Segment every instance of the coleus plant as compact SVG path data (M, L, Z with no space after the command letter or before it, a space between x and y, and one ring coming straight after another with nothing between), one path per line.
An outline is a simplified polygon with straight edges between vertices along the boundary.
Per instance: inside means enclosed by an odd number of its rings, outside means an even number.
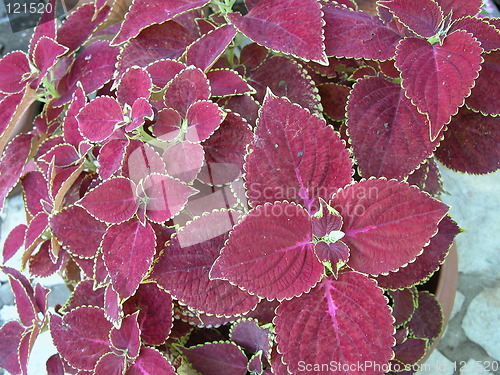
M28 53L16 51L0 59L1 204L20 180L28 222L15 227L4 242L4 263L21 250L21 271L3 265L13 289L20 320L6 323L0 330L0 366L13 374L26 374L29 354L38 335L48 328L58 352L47 361L48 374L290 374L337 372L347 374L410 373L442 331L442 312L434 296L420 287L440 267L460 227L447 215L448 207L435 198L442 192L436 158L451 169L469 173L489 173L498 169L500 92L494 78L499 69L500 21L480 16L481 1L421 0L379 0L376 14L366 13L350 0L246 0L244 4L229 0L98 0L81 5L60 24L46 13L34 33ZM60 273L73 293L65 305L48 310L46 289L28 279ZM44 104L29 133L13 135L16 124L35 100Z

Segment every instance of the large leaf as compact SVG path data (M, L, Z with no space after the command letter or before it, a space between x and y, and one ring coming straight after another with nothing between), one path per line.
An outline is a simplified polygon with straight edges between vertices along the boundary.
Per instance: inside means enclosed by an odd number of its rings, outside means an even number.
M500 30L490 23L485 19L468 16L457 20L452 24L449 32L452 32L456 30L463 30L473 34L476 39L480 42L485 53L500 49Z
M375 179L370 179L349 186L341 190L333 197L332 205L340 214L345 222L342 231L346 234L342 239L351 250L349 265L355 270L365 273L378 274L396 269L415 259L432 236L437 232L438 224L449 209L446 205L421 192L416 188L395 180Z
M147 223L144 227L138 220L134 219L124 223L115 225L109 228L104 236L102 243L103 256L105 265L111 277L111 281L114 289L122 299L129 297L134 294L140 283L148 271L152 262L155 251L156 239L155 234L151 226Z
M310 292L300 297L282 302L278 308L275 320L278 348L290 372L295 374L305 369L300 364L328 364L333 363L339 366L353 366L355 370L344 370L342 374L382 374L392 356L393 334L392 318L389 307L382 291L374 281L359 273L349 272L339 274L338 279L326 278ZM371 363L370 368L366 367L361 371L356 370L358 364ZM307 374L321 374L325 372L312 368Z
M432 152L437 143L429 141L427 120L425 115L420 114L416 108L406 96L400 85L392 83L381 77L372 77L359 80L352 90L347 108L348 120L348 131L356 159L362 176L367 177L372 176L402 179L419 166Z
M84 306L75 309L66 314L63 318L56 314L52 314L50 320L50 330L53 341L59 353L71 366L84 370L93 370L95 365L101 356L110 351L108 335L113 325L105 318L104 310L94 307Z
M297 296L310 290L322 277L324 270L322 263L318 260L314 252L312 241L312 229L311 220L306 210L298 205L285 202L278 202L274 204L266 204L251 211L231 233L229 239L220 256L214 264L210 274L211 279L217 278L226 279L251 293L264 298L280 300Z
M470 109L481 112L488 115L500 115L500 109L498 104L500 101L500 85L496 85L496 80L500 72L500 51L495 51L483 55L484 61L481 66L481 72L475 83L475 85L466 101L466 104Z
M382 23L377 17L369 15L360 11L354 11L344 7L341 7L334 2L329 2L323 5L324 18L326 23L325 28L325 38L326 52L328 56L347 57L383 60L391 59L394 56L397 43L401 40L401 36L397 33Z
M424 39L414 38L403 39L398 46L395 65L400 70L406 94L417 107L420 112L426 114L429 120L431 142L437 138L441 130L450 120L469 94L480 69L482 48L477 40L471 35L463 31L456 31L447 36L444 42L432 45Z
M11 94L23 92L27 84L26 77L30 71L29 61L25 53L20 51L15 51L4 56L0 61L0 71L2 71L2 76L0 79L0 93Z
M487 116L469 110L463 106L459 111L457 115L453 117L448 129L444 134L444 138L436 152L436 157L439 161L452 170L474 174L482 174L494 172L500 168L500 117Z
M232 13L228 15L229 20L244 34L252 40L273 50L293 55L305 60L310 60L327 64L327 59L325 53L322 15L319 2L312 0L262 0L244 16L238 13Z
M191 366L201 374L208 375L217 375L221 374L228 375L243 375L247 374L247 366L248 360L242 350L236 344L229 342L214 342L188 348L181 348L182 353L186 356Z
M105 96L101 96L91 101L78 113L77 118L81 134L87 139L93 142L100 142L112 135L116 127L123 119L122 109L119 103L113 98Z
M284 99L268 94L261 109L258 126L256 132L257 140L250 146L252 151L248 156L246 162L246 176L249 201L254 207L265 202L274 202L280 200L286 200L302 204L310 210L319 196L328 199L339 188L343 187L351 181L352 165L348 152L338 134L321 119L311 114L306 110Z
M212 314L231 316L246 313L255 307L259 300L256 296L252 296L223 280L209 280L210 268L219 255L220 251L228 237L228 232L240 218L236 212L228 211L217 211L196 219L180 230L170 242L166 250L155 265L151 278L168 291L181 302L197 310Z

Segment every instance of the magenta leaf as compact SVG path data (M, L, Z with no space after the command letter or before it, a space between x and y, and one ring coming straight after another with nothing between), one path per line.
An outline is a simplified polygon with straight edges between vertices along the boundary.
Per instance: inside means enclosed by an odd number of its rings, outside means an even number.
M105 288L93 288L93 280L87 279L78 283L75 287L68 300L64 306L63 311L68 312L78 307L85 306L104 307L104 300Z
M68 48L58 43L54 40L50 38L44 36L39 39L34 49L33 58L33 62L39 72L38 75L37 80L30 85L35 89L40 83L42 79L46 76L48 72L58 61L61 56L68 52Z
M202 142L209 138L217 129L225 118L226 114L218 105L210 101L202 100L194 103L188 108L186 116L188 124L188 128L185 136L187 141L194 143Z
M53 341L60 355L73 367L84 370L93 370L95 365L101 356L110 351L108 335L113 325L105 318L103 310L97 307L83 306L75 309L66 314L63 318L53 313L50 319L50 330Z
M258 140L251 144L252 151L246 158L246 178L249 200L252 206L279 200L286 200L302 204L310 211L318 197L329 198L337 189L351 182L352 162L343 142L335 131L326 125L325 121L311 114L306 110L284 99L268 93L261 110L256 135ZM307 136L314 133L315 137Z
M408 38L401 41L397 48L396 67L400 70L406 94L418 108L419 112L426 114L429 120L431 142L435 140L444 126L448 123L469 94L480 69L482 49L476 39L464 31L456 31L446 37L443 43L432 45L425 40L416 38Z
M401 40L401 36L397 33L386 26L377 17L372 16L360 11L354 11L347 8L341 7L333 2L328 2L323 5L324 19L326 23L325 30L325 40L326 52L328 56L347 57L383 60L388 60L394 56L397 43Z
M147 203L145 204L146 208L146 214L149 219L155 222L163 222L172 218L178 214L183 208L187 202L189 197L197 192L195 189L177 180L165 175L152 174L141 183L140 188L142 191L140 194L140 199L145 199Z
M485 53L500 49L500 30L493 26L485 19L468 16L467 17L461 18L455 21L451 26L450 33L456 30L463 30L473 34L476 39L480 42Z
M400 85L392 83L381 77L370 77L358 81L352 90L347 108L348 120L348 130L355 156L362 176L367 177L371 176L403 179L431 155L437 143L429 141L427 119L417 109L406 96ZM376 133L376 137L370 136Z
M0 368L2 368L14 375L21 374L21 366L18 354L20 344L23 337L26 333L25 329L21 325L18 321L8 321L0 329Z
M99 220L110 223L120 223L128 220L136 213L138 205L135 193L135 184L127 178L117 177L105 181L92 190L87 193L78 203L90 213Z
M204 73L200 69L193 67L188 67L173 78L167 86L164 96L164 102L167 107L174 109L184 117L185 117L189 107L194 103L200 100L207 100L210 96L210 88L208 80ZM186 90L186 86L191 89Z
M58 144L38 158L38 162L40 167L40 162L44 162L48 164L52 163L56 167L64 167L69 166L80 160L80 156L74 146L67 144Z
M350 87L335 83L329 82L317 86L321 97L321 103L323 107L325 114L331 119L335 121L344 121L346 114L345 110L350 90Z
M253 90L248 84L236 71L228 69L215 69L206 73L208 79L210 83L212 95L218 97L237 95L253 92Z
M152 82L151 78L145 70L137 67L134 67L127 70L123 75L119 83L116 94L118 102L122 105L129 104L131 107L138 98L142 98L149 99L151 94Z
M125 127L125 131L129 132L138 128L139 126L143 125L146 119L152 120L154 117L154 112L152 107L148 100L148 99L141 97L136 99L133 104L130 112L131 116L131 120Z
M182 123L182 118L176 110L169 108L165 108L158 112L157 118L155 123L151 126L151 130L153 134L158 138L163 141L171 141L177 138L180 134L180 130Z
M125 151L129 143L128 139L113 139L106 142L101 148L97 160L99 164L98 172L102 180L106 180L115 174L120 168L122 164L123 160L125 156Z
M474 16L478 14L483 3L482 0L435 0L440 6L445 16L451 13L452 19L457 19L461 18L465 16Z
M63 130L64 139L67 143L71 144L75 147L79 146L80 142L84 141L84 139L80 132L78 128L78 121L76 117L82 108L86 105L87 99L84 91L81 84L77 83L77 87L72 96L71 103L70 103L62 126Z
M61 360L59 354L55 354L53 355L47 359L46 366L47 374L50 375L65 375L65 373L63 365Z
M437 3L433 0L420 0L409 2L402 0L386 0L378 2L378 4L389 9L392 14L397 17L397 19L410 29L420 36L427 38L434 36L438 31L443 20L443 14L441 9Z
M29 74L30 70L29 61L25 53L20 51L16 51L8 54L0 60L0 71L2 71L2 76L0 79L0 93L11 94L19 93L23 91L27 84L27 79L30 75Z
M479 111L487 115L500 115L500 110L497 104L500 99L500 86L495 84L495 80L500 72L500 51L495 51L483 55L484 61L481 66L481 71L475 83L475 85L466 101L467 107L475 111Z
M50 240L45 240L40 246L36 254L32 255L29 259L29 270L31 275L38 277L47 277L52 275L58 271L65 267L69 259L68 253L64 250L59 251L57 255L54 260L53 249Z
M133 359L137 358L141 346L140 337L140 331L138 321L137 321L139 312L134 313L134 314L127 316L122 320L120 328L113 327L110 334L111 345L119 351L125 353L128 358Z
M3 251L3 263L5 263L14 256L24 243L24 240L27 227L25 224L19 224L10 232L5 240Z
M230 342L216 342L187 348L181 348L182 353L187 357L188 361L193 368L200 373L206 375L216 375L220 374L231 375L245 375L247 372L247 367L248 359L240 348L236 345Z
M165 1L157 0L152 1L142 0L136 0L132 5L129 10L119 32L113 40L113 44L117 45L125 42L138 35L141 30L153 24L162 23L172 19L176 16L190 10L203 7L210 1L206 0L169 0Z
M195 144L185 141L176 143L166 149L163 155L163 159L165 163L167 173L171 176L185 182L190 182L195 179L203 164L205 158L203 148L200 144Z
M231 25L224 25L215 29L204 35L190 46L189 47L186 52L186 61L187 65L193 65L206 72L215 63L231 42L236 34L236 29Z
M161 60L161 59L150 63L152 64L147 65L146 69L150 76L151 77L154 89L157 90L162 88L166 86L168 82L184 69L187 67L187 66L180 62L175 60Z
M393 368L404 368L401 364L410 366L416 364L424 355L428 349L428 342L426 339L422 339L410 337L407 337L405 341L395 346L393 349L395 357L391 362L393 362Z
M152 348L142 346L139 356L135 361L135 362L127 371L124 375L156 375L160 374L165 375L176 375L175 370L165 357L158 351Z
M231 329L230 334L231 340L243 348L254 353L261 351L266 358L270 359L272 344L272 339L269 331L259 326L258 321L251 319L243 319L234 323Z
M48 183L44 176L41 172L37 171L32 171L27 174L23 177L21 181L22 183L26 207L29 213L34 216L45 209L47 207L46 204L52 201L48 191Z
M434 158L429 158L416 170L408 176L407 181L410 185L414 185L418 186L421 190L426 192L435 197L441 194L443 191L441 176L440 172Z
M112 322L115 327L120 326L123 316L123 312L121 304L120 297L117 292L113 288L113 284L109 284L105 287L104 298L104 305L105 315L108 320Z
M406 288L406 289L390 291L388 293L392 301L392 314L395 319L394 326L399 327L404 324L410 320L418 304L418 293L415 287Z
M273 50L293 55L302 59L326 63L327 59L325 53L323 30L323 22L319 3L313 0L262 0L243 17L240 13L231 13L227 16L231 22L240 31L252 40Z
M123 356L110 352L102 356L98 361L92 374L99 375L123 375L126 367L126 358Z
M38 240L48 227L48 214L45 212L40 212L31 220L26 231L25 242L25 248L27 249L34 245L36 240Z
M246 313L255 307L259 299L245 292L223 280L209 280L210 268L219 255L220 251L228 237L228 232L238 220L239 216L236 212L224 210L205 215L194 220L177 232L177 234L170 242L167 249L155 265L151 278L180 301L194 309L211 314L230 316Z
M114 98L102 96L91 101L81 110L77 116L80 131L85 138L93 142L99 142L104 140L113 134L115 128L123 119L122 109L119 103Z
M311 220L306 210L298 205L286 202L277 202L273 204L266 204L251 211L233 230L221 254L214 264L210 274L211 279L226 279L251 293L263 298L280 300L297 296L310 290L320 279L324 272L324 267L315 255L312 242L312 233Z
M500 151L498 146L500 141L500 117L487 116L469 110L465 107L461 107L457 115L453 117L448 129L444 134L444 138L441 142L439 147L436 151L435 155L438 160L450 169L457 171L474 174L482 174L494 172L499 169Z
M122 299L129 297L134 294L140 283L148 271L153 259L153 256L155 252L156 238L153 230L149 224L143 226L138 220L134 219L123 223L111 226L104 236L102 243L103 256L105 265L109 273L113 287Z
M163 161L159 154L149 145L139 140L131 140L126 150L125 157L122 164L122 174L132 180L136 185L142 180L152 174L161 174L165 173L165 166Z
M438 229L438 224L448 211L448 206L421 192L416 188L395 180L375 179L370 179L349 186L339 191L334 197L331 204L340 214L345 222L342 230L346 235L341 239L349 248L351 252L348 265L355 270L365 273L378 274L396 269L414 260Z
M359 363L370 363L380 368L386 366L392 357L393 331L392 318L386 297L374 281L361 274L353 272L339 274L338 279L326 278L316 288L299 298L283 301L278 308L275 321L278 349L282 354L284 362L292 373L298 373L301 363L335 363L355 366ZM381 374L384 372L373 370L370 374ZM354 340L358 345L353 345Z
M135 294L126 301L123 306L123 310L125 314L132 314L139 310L138 320L140 331L141 339L149 345L157 346L162 344L167 338L171 330L173 321L172 316L172 299L170 295L162 289L155 283L141 284Z
M442 333L443 325L443 313L439 303L434 295L426 291L420 291L418 294L418 305L411 319L407 324L412 337L426 339L431 343Z

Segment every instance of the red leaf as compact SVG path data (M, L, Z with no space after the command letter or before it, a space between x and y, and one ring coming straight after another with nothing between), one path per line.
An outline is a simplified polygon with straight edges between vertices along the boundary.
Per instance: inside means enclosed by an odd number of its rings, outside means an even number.
M188 67L182 63L175 60L159 60L151 63L152 64L147 65L146 69L150 76L155 90L158 90L166 86L168 82L184 69Z
M409 175L407 179L408 184L418 186L421 190L426 192L435 197L441 194L443 191L441 176L440 172L434 158L429 158L416 170Z
M151 94L152 82L151 78L145 70L137 67L134 67L127 70L123 75L119 83L116 94L118 102L122 105L129 104L131 107L138 98L144 98L149 100Z
M84 370L93 370L100 357L109 351L109 343L108 335L113 325L105 318L103 309L87 306L83 306L75 309L66 314L63 318L55 314L51 314L50 319L50 330L53 341L60 355L73 367Z
M439 4L443 11L443 14L446 16L451 13L453 19L457 19L461 18L465 16L473 16L477 15L480 11L480 9L483 4L483 0L434 0Z
M203 147L199 144L194 144L184 141L182 142L176 143L171 146L164 152L163 157L166 167L167 173L171 176L185 182L190 182L195 179L203 164L204 160L204 154Z
M221 254L213 266L210 275L211 279L226 279L251 293L263 298L280 300L297 296L310 290L322 277L324 270L322 263L318 260L313 250L311 220L306 210L295 204L284 202L277 202L273 204L266 204L251 211L233 230Z
M429 120L431 141L435 140L442 129L450 120L464 102L465 97L469 95L479 71L482 60L481 54L482 50L478 42L469 34L463 31L456 31L446 37L442 44L431 45L426 40L415 38L407 38L401 41L397 48L396 67L400 70L406 94L418 108L419 112L426 114Z
M399 368L404 368L401 363L408 366L415 365L426 353L429 348L428 341L424 339L417 339L412 337L408 337L403 343L396 345L393 349L395 356L392 362L394 368L399 365Z
M146 210L146 214L151 221L158 222L163 222L172 218L180 212L188 201L189 196L193 195L197 190L177 180L165 175L152 174L143 181L140 186L142 191L141 196L147 197Z
M122 168L122 174L130 179L137 184L143 179L154 173L161 174L165 173L165 166L161 157L150 145L138 140L131 140L126 150L125 158L123 159Z
M124 373L126 366L126 361L127 363L126 357L110 352L101 357L98 361L93 372L91 372L95 375L121 375Z
M484 61L481 65L481 71L475 83L474 89L472 88L470 97L467 97L466 104L470 109L481 112L487 115L500 115L500 109L498 105L500 101L500 85L496 85L496 80L500 72L500 51L495 51L483 55Z
M210 88L208 80L204 73L200 69L193 67L188 67L173 78L167 86L164 96L164 102L165 106L174 109L181 114L185 118L188 108L195 102L202 100L207 100L210 96Z
M64 306L62 311L67 312L72 311L78 307L85 306L104 307L104 298L105 288L93 288L93 280L87 279L78 283L75 287L68 300Z
M142 346L140 354L133 365L128 369L125 375L156 375L160 374L165 375L176 375L175 370L165 357L158 351L152 348Z
M39 162L44 162L48 164L54 163L52 164L56 167L65 167L71 165L80 160L80 156L77 151L72 145L68 144L58 144L42 155L38 157L38 163L40 167L41 163Z
M104 144L101 148L99 154L97 158L99 165L98 172L101 179L105 180L109 178L119 170L121 166L125 156L125 151L129 143L129 139L112 139Z
M67 143L71 144L77 148L84 139L78 129L78 121L76 117L81 110L86 104L87 100L85 93L81 85L77 83L77 87L72 96L71 103L70 103L62 126L64 139Z
M68 48L58 43L54 40L45 36L40 38L35 47L33 56L32 60L35 66L39 71L38 75L37 80L32 83L31 86L35 90L41 81L48 73L49 69L53 68L58 61L61 56L68 52Z
M384 1L380 1L378 4L389 9L392 14L407 27L413 31L418 35L427 38L434 36L438 32L443 20L443 14L438 4L433 0L420 0L409 2L402 0L388 0Z
M163 344L169 335L171 330L173 321L172 316L172 299L170 295L162 289L155 283L141 284L135 294L124 303L123 310L125 314L131 314L139 310L138 321L142 340L149 345L156 346Z
M188 128L185 136L187 141L194 143L202 142L209 138L217 129L225 118L226 114L218 105L210 101L201 100L194 103L189 107L186 116L188 124Z
M236 29L231 25L224 25L215 29L204 35L190 46L189 47L186 52L186 61L187 65L193 65L206 72L217 60L222 54L231 42L236 34Z
M8 54L0 60L0 71L2 71L2 75L0 79L0 93L11 94L23 92L27 84L27 79L31 76L30 72L31 72L28 59L25 53L20 51L16 51Z
M102 183L92 190L87 193L78 203L97 219L110 223L120 223L128 220L137 212L137 199L135 193L135 184L127 178L117 177L108 180Z
M219 105L221 105L224 109L233 111L240 115L251 127L252 129L255 128L256 123L258 116L258 112L260 108L259 104L252 96L248 95L242 95L238 96L231 96L227 98L221 98L219 101Z
M229 13L228 18L240 31L252 40L273 50L293 55L302 59L326 63L327 61L324 48L323 23L320 4L313 0L262 0L244 16L238 13Z
M45 212L40 212L32 219L28 226L26 233L25 241L25 245L26 249L27 249L33 245L37 239L39 239L43 233L47 229L48 223L48 214Z
M346 116L346 111L345 109L347 104L350 87L335 83L329 83L331 82L319 85L318 86L319 93L321 97L321 101L325 114L331 119L335 121L343 121Z
M119 49L111 46L106 41L96 41L88 46L85 50L80 53L71 67L69 71L58 83L57 90L61 96L55 100L54 105L60 106L70 101L74 92L77 88L77 83L80 82L86 94L92 93L100 88L110 80L112 79L115 70Z
M126 354L128 358L135 359L139 355L139 351L141 346L139 325L137 320L138 316L138 312L126 317L122 320L120 328L113 327L110 334L110 340L113 347Z
M235 344L228 342L214 342L188 348L181 348L182 353L186 356L191 366L198 372L205 375L217 375L221 374L228 375L243 375L247 374L247 367L248 359L240 348Z
M367 177L371 176L403 179L420 165L431 154L439 141L429 141L427 120L406 97L399 84L392 83L381 77L370 77L358 81L352 91L347 108L348 122L348 130L354 153L362 176Z
M8 321L0 329L0 368L3 368L11 374L21 374L21 366L19 361L18 352L21 341L26 332L25 330L18 321Z
M114 324L114 326L120 326L123 316L123 312L120 297L117 292L113 289L113 285L111 283L105 287L104 300L104 304L105 314L106 318Z
M28 211L32 216L36 216L40 212L47 208L47 204L51 203L53 199L49 196L48 187L49 184L41 172L37 171L32 171L24 176L21 181L22 183L26 207Z
M255 353L262 351L264 356L269 359L270 357L272 345L272 338L269 331L259 326L257 320L247 319L236 321L231 329L230 334L231 340L248 351Z
M143 226L138 220L134 219L124 223L111 226L107 231L103 238L102 245L104 261L106 267L110 275L113 287L119 295L121 299L127 298L134 294L142 280L148 271L153 259L155 251L156 240L154 232L150 225Z
M392 314L395 319L394 326L399 327L405 323L410 320L418 304L418 293L416 287L412 287L399 290L389 291L388 294L393 302L392 305Z
M172 141L177 138L180 134L180 130L182 123L182 118L176 110L170 108L166 108L158 112L157 121L151 126L151 130L154 136L158 138L163 141Z
M325 121L311 114L306 110L283 99L270 94L266 98L260 112L259 124L256 131L256 140L251 146L252 151L246 158L246 169L247 195L252 206L280 200L286 200L302 204L310 211L318 197L329 198L337 189L350 183L352 174L352 162L343 142L335 131L326 125Z
M487 116L469 110L465 107L461 107L457 115L453 117L448 129L444 134L444 138L441 142L435 154L437 159L446 166L451 169L457 171L474 174L484 174L494 172L500 168L500 149L498 145L500 144L500 117Z
M372 16L360 11L355 11L345 8L339 6L333 2L323 4L322 9L324 13L325 27L325 38L326 52L328 56L347 57L381 60L387 60L394 56L397 43L401 40L401 36L397 33L386 26L376 17Z
M50 375L65 375L65 373L63 365L61 360L59 354L54 354L47 360L46 365L47 374Z
M215 211L215 212L195 219L177 233L176 237L172 238L166 250L155 265L151 278L157 281L159 285L167 290L182 303L198 311L221 316L232 316L246 313L255 307L259 299L243 291L226 281L209 279L210 268L219 255L220 251L228 237L227 233L239 219L239 215L232 211Z
M64 250L60 251L54 261L53 258L53 251L50 240L45 240L40 246L36 254L32 255L29 259L29 270L31 275L38 277L46 277L50 276L59 271L66 266L69 259L69 254Z
M361 274L353 272L339 274L338 279L326 278L315 289L299 298L283 301L277 309L277 315L274 321L279 352L283 354L283 359L292 373L298 373L301 363L312 364L334 363L344 366L357 366L361 363L371 363L372 367L363 369L362 373L369 375L382 374L392 356L393 334L392 316L382 291L374 281ZM324 371L310 371L309 374L319 374ZM344 373L354 374L358 371L349 371Z
M15 300L15 303L19 317L19 319L23 326L27 327L31 327L35 324L38 319L37 313L40 312L35 300L33 287L23 274L18 271L8 267L3 266L1 270L7 274Z
M339 191L334 197L331 204L340 214L345 222L342 230L345 234L342 240L347 244L351 251L349 265L355 270L365 273L376 274L395 270L409 262L413 261L430 239L437 231L439 222L444 216L448 210L448 206L430 197L416 188L395 180L375 179L370 179L349 186Z
M87 139L93 142L100 142L106 139L113 134L115 128L123 119L122 109L119 103L114 98L102 96L89 102L79 113L77 117L81 134Z
M418 294L418 306L410 321L407 324L411 335L416 338L428 339L431 344L441 333L443 326L443 320L444 318L442 310L439 303L434 295L426 291L420 291Z
M469 17L460 18L451 25L449 32L450 33L457 30L464 30L473 35L480 43L485 53L500 49L500 31L496 27L492 25L485 19L467 16Z
M208 72L206 74L211 86L212 96L220 97L227 96L238 95L254 91L239 74L235 71L228 69L216 69Z
M5 240L3 251L3 263L5 263L14 256L24 243L24 240L27 227L25 224L19 224L10 232Z
M123 43L135 37L145 28L153 24L161 23L170 20L179 15L188 11L205 6L210 1L206 0L169 0L165 1L157 0L136 0L130 8L121 27L119 32L114 38L112 43L116 45Z
M143 125L146 119L152 120L154 117L154 112L152 107L148 100L148 99L142 97L135 100L133 104L130 112L131 120L125 127L125 132L130 132L134 130Z

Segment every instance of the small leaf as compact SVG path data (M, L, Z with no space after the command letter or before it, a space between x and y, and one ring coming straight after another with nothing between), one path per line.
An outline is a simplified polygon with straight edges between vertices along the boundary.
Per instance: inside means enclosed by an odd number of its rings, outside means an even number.
M454 116L435 154L436 158L447 167L453 170L473 174L482 174L494 172L500 168L500 149L498 146L500 142L500 117L487 116L469 110L465 107L462 107L456 116Z
M78 129L78 121L76 117L81 110L86 104L87 100L86 96L81 84L77 84L77 87L72 96L71 103L70 103L62 126L63 128L63 132L64 140L75 147L78 147L82 141L84 141L83 137Z
M121 375L124 373L126 366L126 357L110 352L102 356L98 361L92 374L99 375Z
M21 341L25 333L25 330L17 320L6 322L0 329L0 367L12 374L21 374L21 366L19 362L18 351Z
M169 108L165 108L158 112L157 119L155 123L151 127L151 133L158 138L163 141L172 141L177 138L180 134L180 129L182 125L182 118L176 110Z
M136 185L142 180L152 174L161 174L165 173L165 166L163 161L159 154L149 145L139 140L131 140L126 150L122 165L122 172L123 176L130 178Z
M120 223L128 220L137 212L137 199L135 195L135 184L127 178L116 177L108 180L99 185L95 188L87 193L78 203L97 219L110 223Z
M164 1L156 0L152 1L142 0L136 0L131 6L119 31L112 43L116 45L123 43L137 36L141 30L153 24L162 23L172 19L176 16L191 10L203 7L210 1L206 0L174 0Z
M342 230L346 235L341 239L351 250L350 259L348 265L356 271L372 274L378 274L396 269L415 259L432 236L437 232L438 224L448 211L447 206L415 188L396 180L370 179L349 186L339 191L333 198L331 204L340 214L345 222Z
M111 226L105 234L102 242L103 256L105 265L110 275L113 287L122 299L132 296L148 271L154 257L156 240L154 232L150 225L143 226L138 220L134 219L123 223Z
M38 78L30 85L35 90L40 83L42 79L46 76L49 70L54 67L57 62L59 61L60 57L68 52L68 48L58 43L51 38L45 36L40 38L35 47L33 56L32 60L34 64L39 71Z
M202 166L205 159L203 148L200 144L195 144L185 141L176 143L166 149L163 155L163 159L165 163L167 173L171 176L185 182L189 183L195 179Z
M442 9L445 16L449 15L450 13L453 19L459 19L465 16L473 16L477 15L480 11L480 9L483 4L482 0L434 0L439 4Z
M87 280L80 281L75 287L68 300L64 306L63 309L64 312L68 312L85 305L99 307L104 308L104 300L105 288L93 288L93 280L89 279L85 279Z
M174 60L158 60L153 62L146 66L146 70L149 74L152 80L153 86L155 90L159 90L166 86L170 80L174 78L180 72L188 66L178 61Z
M91 101L81 110L77 116L80 131L85 138L93 142L100 142L106 139L112 135L116 127L123 119L122 109L119 103L114 98L102 96Z
M487 19L483 19L475 17L468 16L456 20L451 26L449 33L451 33L456 30L464 30L473 35L480 43L485 53L500 49L500 31L488 22Z
M5 240L3 251L3 263L5 263L13 257L21 247L24 243L24 240L27 227L25 224L19 224L10 232Z
M277 202L273 204L266 204L251 211L233 230L221 254L212 267L210 275L212 279L226 279L251 293L263 298L280 300L297 296L308 291L319 281L325 269L316 256L313 249L311 220L306 210L295 204L284 202Z
M69 365L82 370L93 370L95 365L101 356L109 351L109 343L108 335L113 325L106 320L103 309L88 306L84 306L75 309L66 314L63 318L55 314L51 314L50 319L50 330L53 341L59 353Z
M120 328L113 327L110 334L111 345L116 349L126 354L128 358L133 359L137 358L141 346L140 337L140 331L138 321L138 312L134 313L134 314L127 316L122 320Z
M98 171L99 175L101 179L105 180L109 178L115 174L120 168L123 162L125 155L125 151L129 143L128 139L114 139L107 141L101 148L97 160L99 164Z
M279 352L283 353L283 359L291 373L298 373L301 363L311 364L331 363L331 361L346 366L356 366L360 363L371 363L376 368L384 368L392 356L393 334L392 316L382 291L375 282L364 275L354 272L340 273L338 279L326 278L313 290L299 298L283 301L277 309L277 315L274 321ZM374 370L369 373L380 374L384 371Z
M104 297L104 305L105 315L107 319L113 323L114 327L119 327L121 324L123 316L123 312L121 304L120 297L114 289L112 284L108 284L105 288Z
M29 259L29 270L31 275L38 277L47 277L52 275L60 270L65 267L69 259L69 255L65 250L59 251L55 260L51 259L55 256L53 254L53 250L50 240L45 240L40 246L36 254L32 255Z
M229 375L245 375L247 372L247 366L248 360L240 348L235 344L228 342L215 342L189 348L181 348L182 352L187 358L192 367L197 371L205 375L215 375L222 374Z
M416 170L409 175L407 179L408 184L418 186L421 190L426 192L435 197L443 193L443 189L441 175L436 162L434 158L429 158Z
M335 121L343 121L346 116L346 108L348 97L350 91L350 87L342 85L335 83L328 82L323 84L318 85L319 93L321 97L321 103L324 109L325 114L331 119Z
M48 182L42 173L38 171L32 171L25 175L21 180L23 188L24 195L26 208L31 215L34 216L45 209L47 207L46 204L52 201L51 197L49 195L48 186Z
M210 83L212 95L218 97L237 95L248 93L254 91L243 78L235 71L228 69L215 69L206 73L208 79Z
M408 366L415 365L426 353L428 349L428 341L425 339L421 339L410 337L408 337L403 343L396 345L393 349L395 357L392 362L395 363L394 369L398 364L402 369L401 363Z
M500 101L500 86L495 84L495 80L500 72L500 51L495 51L483 55L484 61L481 65L481 71L478 78L476 79L474 88L472 88L470 96L466 100L467 107L475 111L479 111L486 115L500 115L500 110L497 103Z
M420 291L418 294L418 306L410 321L407 324L411 335L416 338L428 339L431 344L436 339L437 339L442 332L443 326L443 313L439 303L434 295L425 291Z
M193 65L206 72L217 60L226 49L231 42L236 34L236 29L231 25L224 25L204 35L190 46L189 47L186 52L186 61L187 65Z
M175 370L165 357L158 351L152 348L149 348L145 346L142 346L139 356L135 361L133 365L128 369L125 375L156 375L160 374L165 375L176 375Z
M231 340L248 351L255 353L261 351L268 360L270 357L272 345L272 337L269 331L259 326L257 320L245 319L244 320L240 320L233 324L230 333Z
M35 216L30 222L26 231L25 244L25 248L27 249L34 245L35 241L38 240L48 227L48 214L44 212L41 212Z
M0 61L0 71L2 71L2 76L0 79L0 93L11 94L19 93L23 91L27 84L27 79L30 75L30 70L29 61L25 53L20 51L15 51L4 56Z
M418 292L415 287L412 287L400 290L388 291L388 295L389 295L393 302L392 307L392 314L395 319L394 326L399 327L405 323L410 320L418 304Z
M127 70L123 75L119 83L117 90L117 101L122 105L129 104L131 107L138 98L142 98L149 99L151 94L152 81L148 73L144 70L138 67L134 67Z
M65 373L63 365L61 360L59 354L55 354L53 355L47 359L46 364L47 375L65 375Z
M396 67L400 70L406 94L417 107L421 113L427 114L429 121L431 142L435 140L444 126L448 123L469 94L480 69L482 50L477 40L469 34L463 31L456 31L446 37L443 43L432 45L425 40L416 38L407 38L401 41L397 48Z
M389 9L392 14L397 17L399 21L420 36L427 38L434 36L438 31L443 20L443 14L438 4L433 0L419 0L411 2L406 2L403 0L387 0L385 1L380 1L378 4Z
M187 111L186 118L188 123L188 127L186 135L186 140L193 143L196 143L204 141L210 137L217 129L225 118L226 114L218 105L210 101L206 101L202 100L192 104Z
M241 32L254 41L275 51L293 55L307 61L310 60L326 64L327 60L324 49L323 22L321 16L320 4L312 0L263 0L256 4L244 17L237 13L231 13L227 16L231 22Z

